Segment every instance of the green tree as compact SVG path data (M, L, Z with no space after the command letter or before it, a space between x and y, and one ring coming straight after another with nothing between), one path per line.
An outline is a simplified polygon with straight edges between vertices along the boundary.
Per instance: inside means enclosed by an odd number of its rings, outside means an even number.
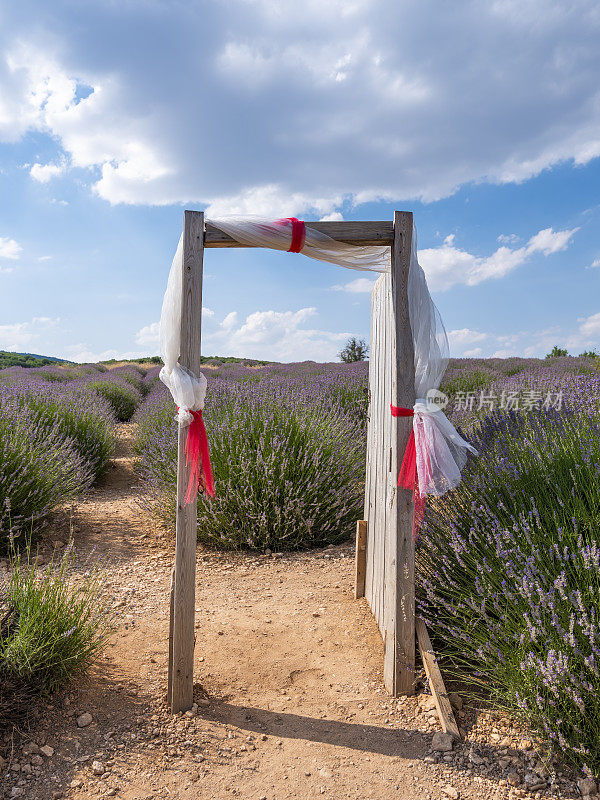
M351 337L346 343L345 347L340 351L339 356L342 362L347 363L351 363L366 360L368 353L368 347L364 339L357 340L356 337Z
M593 358L600 358L600 355L594 350L588 350L590 351L585 351L580 354L580 357Z
M549 358L567 356L568 354L567 350L559 347L555 345L550 353L549 353L544 357Z

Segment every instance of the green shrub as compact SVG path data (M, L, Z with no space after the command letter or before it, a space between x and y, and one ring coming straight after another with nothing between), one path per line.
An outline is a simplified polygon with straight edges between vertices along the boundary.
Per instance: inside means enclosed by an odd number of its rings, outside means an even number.
M95 479L101 476L105 471L115 446L115 426L111 408L107 402L95 394L90 397L90 393L71 384L66 389L60 384L43 385L36 384L8 388L0 399L0 406L16 406L27 411L28 417L36 422L43 440L44 430L50 432L56 430L69 439L79 454L91 467Z
M493 382L495 376L476 370L465 370L462 372L445 377L439 389L451 398L459 392L476 392L486 388Z
M18 536L25 530L36 526L60 504L73 501L92 483L93 474L89 465L81 458L72 442L57 426L51 427L39 423L26 409L1 405L0 410L0 551L8 551L11 538Z
M348 539L361 512L363 497L361 479L364 468L364 445L358 427L346 416L309 407L287 408L272 395L273 387L237 387L234 392L212 386L205 414L217 494L214 500L200 494L198 502L198 538L203 543L225 549L299 549L335 543ZM159 399L149 404L148 414L155 426L140 423L138 445L147 489L157 512L164 521L172 525L174 520L176 483L176 426L172 401Z
M132 417L141 400L141 394L135 387L123 379L115 378L107 378L89 381L85 384L87 388L108 401L111 406L117 420L121 422L128 422Z
M73 572L73 556L70 546L58 563L52 563L42 571L36 570L35 559L18 555L12 558L10 577L6 586L2 588L1 600L7 611L0 629L0 687L7 680L12 684L22 684L36 693L50 692L65 684L92 664L105 643L111 627L101 574L94 567L82 577Z
M420 611L436 635L439 655L447 659L447 669L473 685L478 685L494 703L520 718L555 750L592 774L600 772L600 475L600 431L595 417L565 409L560 413L551 409L546 412L493 414L483 420L472 439L481 456L468 464L462 484L453 492L430 503L417 552L417 567Z

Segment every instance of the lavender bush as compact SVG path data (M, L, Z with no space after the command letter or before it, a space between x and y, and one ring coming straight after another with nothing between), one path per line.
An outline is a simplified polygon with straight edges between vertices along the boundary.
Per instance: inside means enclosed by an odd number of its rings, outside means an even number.
M200 496L198 504L198 537L201 542L225 549L293 549L320 546L349 538L361 510L364 445L359 426L331 400L324 415L322 397L305 397L286 381L264 381L242 385L216 380L211 382L205 414L218 497L213 499ZM174 524L176 473L176 426L172 401L166 393L158 389L140 410L137 447L141 458L141 469L155 509L165 522Z
M74 381L69 384L47 384L43 382L20 380L12 384L0 387L0 416L4 415L6 409L15 407L25 411L35 422L40 435L45 431L49 433L56 430L69 439L79 454L89 465L96 479L102 475L106 468L115 445L115 419L108 402Z
M142 399L141 391L124 378L110 374L100 379L96 378L82 383L88 390L107 400L111 407L117 420L121 422L126 422L130 420Z
M60 559L50 564L42 573L28 553L12 555L10 577L3 585L0 581L0 602L3 612L0 622L0 729L13 727L30 709L39 696L59 688L88 668L94 662L111 632L111 621L103 577L94 566L83 577L73 570L73 551L69 546Z
M459 677L479 683L498 705L521 717L554 747L591 774L600 772L600 617L600 431L596 417L568 407L560 411L494 413L483 420L472 439L481 456L469 464L459 489L430 505L417 552L421 612L438 639L437 646Z
M60 504L74 499L93 482L93 472L89 464L80 456L71 439L64 434L57 424L51 427L39 421L29 409L2 405L0 418L0 551L7 552L14 539L35 529L46 516Z

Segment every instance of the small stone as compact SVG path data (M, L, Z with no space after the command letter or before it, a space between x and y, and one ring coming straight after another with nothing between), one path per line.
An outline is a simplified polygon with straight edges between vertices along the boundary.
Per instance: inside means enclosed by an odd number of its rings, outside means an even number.
M16 786L11 789L11 795L10 793L11 798L22 797L24 794L24 789Z
M510 771L508 774L506 779L509 785L516 787L520 785L521 779L519 773L515 771Z
M36 766L40 766L44 763L44 759L39 755L37 754L33 754L35 755L32 755L30 760L32 765Z
M54 748L48 745L45 745L40 748L40 752L44 755L49 758L54 754Z
M197 705L200 707L206 708L210 706L210 702L208 699L204 698L200 698Z
M0 770L4 769L6 765L6 759L4 759L1 755L0 758Z
M82 783L83 782L79 779L73 779L70 783L70 787L73 788L77 788L81 787Z
M579 780L578 781L578 786L581 793L584 797L598 793L597 792L597 787L596 783L593 779L589 778L584 778Z
M59 790L58 791L54 791L51 796L52 800L61 800L64 796L63 792Z
M461 710L463 706L463 699L456 692L452 692L448 694L448 698L453 708L457 710Z
M418 703L421 710L425 712L430 711L435 711L436 707L435 699L429 695L419 695L418 699Z
M454 787L450 785L446 785L448 786L442 787L442 791L445 795L453 800L459 800L460 796L460 792Z
M100 775L104 774L105 770L104 764L102 762L98 760L94 760L92 763L92 772L96 775Z
M453 749L453 737L451 734L440 732L436 732L433 737L432 744L432 750L438 752L451 752Z
M86 712L82 714L77 718L77 727L83 728L89 726L93 720L92 715Z

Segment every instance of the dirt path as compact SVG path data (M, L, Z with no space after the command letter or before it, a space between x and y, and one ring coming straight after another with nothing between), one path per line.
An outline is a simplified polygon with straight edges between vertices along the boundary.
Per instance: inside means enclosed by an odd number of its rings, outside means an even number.
M500 798L526 795L521 789L511 789L503 776L521 760L521 775L536 762L529 744L500 722L486 728L487 743L478 744L478 723L469 726L471 742L457 745L451 753L432 753L432 733L439 729L427 698L393 701L382 688L382 642L366 603L352 600L353 554L348 546L292 556L198 554L196 636L197 712L173 717L165 709L168 624L168 597L173 544L145 515L132 466L128 426L122 426L119 450L107 478L76 508L74 534L82 570L90 552L104 559L110 575L118 627L104 656L85 685L48 705L38 716L23 750L20 743L1 782L6 797L85 799L105 796L137 800L245 797L250 800L283 800L287 798L381 799Z

